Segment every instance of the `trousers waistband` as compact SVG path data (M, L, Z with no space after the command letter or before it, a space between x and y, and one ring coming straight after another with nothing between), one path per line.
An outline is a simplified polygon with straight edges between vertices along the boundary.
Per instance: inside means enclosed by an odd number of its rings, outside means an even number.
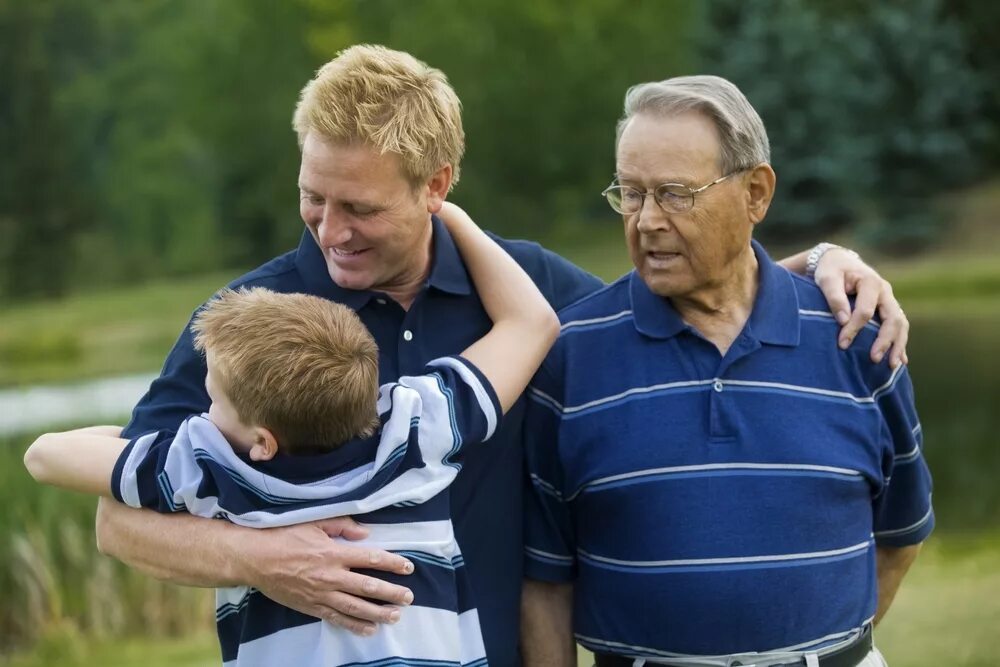
M855 667L864 660L873 647L871 626L867 626L853 643L822 655L812 654L817 656L812 660L807 660L807 651L796 654L789 653L787 659L781 654L774 654L772 658L765 654L760 654L756 659L760 664L797 666L810 664L822 667ZM729 667L751 666L757 663L752 655L734 656L724 663L725 657L708 658L701 662L694 658L677 659L663 658L645 658L645 663L657 666L690 667L722 665ZM637 659L621 655L605 653L595 653L595 667L633 667Z

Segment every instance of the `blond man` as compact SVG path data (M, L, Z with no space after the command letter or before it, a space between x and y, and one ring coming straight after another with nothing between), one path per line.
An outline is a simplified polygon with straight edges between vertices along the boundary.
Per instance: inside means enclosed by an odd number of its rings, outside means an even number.
M281 292L304 292L341 303L354 310L379 345L380 382L420 373L427 361L464 350L491 326L448 230L437 216L452 185L457 181L464 143L459 100L443 74L405 53L363 44L346 50L324 66L304 89L295 114L294 126L302 154L298 183L304 232L300 245L234 281L231 287L262 286ZM393 619L390 609L371 600L402 604L413 591L357 569L405 574L410 564L397 554L330 541L329 535L359 538L367 531L345 518L260 532L182 515L152 515L102 501L98 514L98 541L101 549L139 569L177 583L200 585L252 585L283 604L364 634ZM490 664L518 665L518 631L522 558L522 404L518 404L485 447L471 448L451 489L456 534L474 587ZM845 346L878 307L885 320L872 353L901 359L908 326L886 283L861 262L841 250L824 254L815 278L827 291L834 312L841 318ZM124 434L133 437L150 430L176 428L187 415L204 411L210 402L203 388L206 370L187 327L168 357L162 373L138 405ZM604 286L600 280L532 242L496 240L524 269L556 310ZM804 273L807 252L790 259L789 267ZM843 290L859 291L853 315Z

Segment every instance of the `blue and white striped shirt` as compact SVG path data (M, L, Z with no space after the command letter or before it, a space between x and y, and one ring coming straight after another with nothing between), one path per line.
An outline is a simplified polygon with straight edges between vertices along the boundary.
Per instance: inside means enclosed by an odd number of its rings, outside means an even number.
M576 638L589 649L635 657L660 657L815 649L855 636L874 616L877 590L874 546L903 546L920 542L932 531L931 480L921 452L922 442L908 371L870 362L869 351L879 325L870 323L847 351L837 348L838 326L817 286L776 266L756 243L760 286L750 319L725 355L682 320L667 300L652 293L635 272L562 311L562 334L533 383L526 421L527 461L533 484L526 511L526 570L531 579L574 583Z
M403 609L399 623L380 627L374 637L358 637L342 629L277 604L254 589L245 586L217 590L216 617L225 666L316 665L485 665L486 660L478 618L450 518L448 487L460 468L460 450L464 445L484 441L495 432L501 412L494 391L484 376L462 357L446 357L428 363L427 375L404 377L380 388L377 408L383 424L377 437L349 442L329 454L296 457L279 455L268 462L253 462L235 451L205 415L188 418L177 433L153 432L132 440L117 463L112 480L113 496L132 506L225 519L245 527L274 527L351 514L371 530L368 539L350 544L374 546L404 555L415 563L415 573L405 577L371 571L367 573L410 587L414 594L413 606Z

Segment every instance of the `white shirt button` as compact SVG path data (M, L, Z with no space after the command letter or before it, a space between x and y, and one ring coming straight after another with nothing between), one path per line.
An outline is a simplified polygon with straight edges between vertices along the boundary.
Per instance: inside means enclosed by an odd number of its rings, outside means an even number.
M376 301L379 305L386 305L387 301L383 298L377 298Z
M413 338L413 333L409 330L405 330L403 333L403 339L406 341L411 341Z
M713 389L717 392L722 392L723 390L723 384L720 379L719 381L717 378L713 384Z

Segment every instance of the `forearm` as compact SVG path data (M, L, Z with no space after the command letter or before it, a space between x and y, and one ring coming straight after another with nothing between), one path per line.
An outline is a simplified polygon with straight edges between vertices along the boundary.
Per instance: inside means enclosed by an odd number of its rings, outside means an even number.
M876 564L878 588L877 608L874 623L878 624L886 614L891 605L903 579L919 552L921 544L898 548L876 547Z
M799 275L806 275L806 270L807 260L810 250L806 250L777 261L783 267L788 270Z
M184 585L207 587L235 586L248 583L238 547L241 534L252 529L238 527L227 522L202 518L183 513L167 515L144 509L134 509L110 499L102 498L98 506L96 527L98 548L103 553L118 559L130 566L156 578Z
M70 490L97 495L110 496L112 471L128 441L111 434L116 427L91 427L60 433L47 433L36 439L23 456L25 467L36 481Z
M462 352L462 356L476 365L492 384L504 413L515 403L540 365L558 334L559 321L552 309L529 277L511 257L476 226L462 210L451 204L442 209L443 218L465 261L484 307L494 324L489 332Z
M557 584L525 580L522 593L521 636L522 652L525 667L574 667L576 663L576 651L572 629L572 605L573 589L572 584Z

